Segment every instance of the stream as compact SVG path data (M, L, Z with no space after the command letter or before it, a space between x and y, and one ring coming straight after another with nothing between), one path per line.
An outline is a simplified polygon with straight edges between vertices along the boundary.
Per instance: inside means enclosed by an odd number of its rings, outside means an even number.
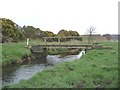
M32 63L24 65L15 65L7 66L3 68L2 69L2 77L0 76L1 79L0 80L1 84L0 82L0 86L8 84L18 83L20 80L25 79L23 80L27 79L25 80L29 79L34 76L37 72L39 72L43 71L46 67L52 67L52 65L56 65L61 62L72 61L76 59L79 59L84 53L85 55L85 51L81 51L78 55L69 55L62 58L60 58L60 55L48 55L46 59L47 63L47 66L45 62L40 62L42 61L40 60L37 60L33 63ZM43 58L42 60L43 61Z

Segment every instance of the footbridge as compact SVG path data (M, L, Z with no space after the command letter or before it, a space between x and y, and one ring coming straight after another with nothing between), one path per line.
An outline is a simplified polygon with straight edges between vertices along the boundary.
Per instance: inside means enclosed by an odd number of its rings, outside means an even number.
M40 45L35 45L31 46L31 48L30 49L33 54L38 55L42 55L40 54L45 55L47 55L44 53L48 51L46 50L58 48L64 48L69 50L73 49L77 49L81 50L79 49L83 50L92 49L93 48L92 44L81 44L72 42L72 41L77 40L81 41L81 37L79 36L69 36L67 37L44 37L42 38L44 42L45 43L38 44ZM55 40L58 42L54 44L53 42L49 42L49 40ZM70 42L67 43L63 42L64 40L68 40ZM63 50L65 49L61 49Z
M82 41L82 40L81 36L67 36L65 37L42 37L44 43L40 43L42 44L32 46L32 47L36 47L38 51L40 46L40 48L75 48L88 49L92 49L93 48L92 44L82 44L73 42L71 42L75 40ZM57 42L58 43L54 43L50 42L49 44L49 41L52 40L54 41L55 39ZM67 40L70 42L64 43L66 42L62 40Z

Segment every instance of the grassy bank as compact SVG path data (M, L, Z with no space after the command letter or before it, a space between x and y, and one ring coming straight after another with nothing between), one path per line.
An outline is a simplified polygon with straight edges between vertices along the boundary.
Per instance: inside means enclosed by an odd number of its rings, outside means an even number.
M104 45L110 45L114 48L113 49L99 50L92 50L88 52L87 53L87 54L80 59L74 61L61 63L53 68L48 68L46 69L42 72L36 74L35 76L28 80L21 80L18 84L14 84L6 87L13 88L114 88L118 87L118 44L115 42L104 42Z
M17 63L21 63L22 61L22 57L27 55L27 56L31 54L30 50L26 48L25 47L26 43L24 40L23 42L13 43L6 43L2 44L2 47L1 45L0 49L2 52L2 54L0 54L0 57L3 57L0 59L0 63L1 61L3 66L14 64ZM39 45L38 40L31 40L30 43L30 45L38 45L38 43ZM57 52L50 50L53 52L48 52L52 54L54 53L58 53Z
M31 54L30 50L26 48L25 49L26 41L20 41L22 42L14 43L10 43L12 42L7 43L3 43L1 48L0 49L2 52L2 56L1 54L2 59L0 59L0 63L1 61L3 66L4 66L14 63L21 63L22 61L22 56L29 55ZM30 44L29 42L30 45L35 45L40 44L38 43L42 41L40 40L30 40Z
M22 56L27 55L31 54L30 53L30 51L29 50L25 48L25 43L23 42L19 42L21 43L11 43L3 44L2 47L2 64L5 65L11 64L14 63L20 63L22 60L21 61L22 57Z

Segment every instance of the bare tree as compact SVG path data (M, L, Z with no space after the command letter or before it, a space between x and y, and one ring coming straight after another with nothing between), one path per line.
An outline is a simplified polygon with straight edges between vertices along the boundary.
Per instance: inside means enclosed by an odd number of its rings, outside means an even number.
M96 28L92 26L88 29L87 28L88 38L88 42L89 44L92 43L93 39L92 34L96 32L95 31Z

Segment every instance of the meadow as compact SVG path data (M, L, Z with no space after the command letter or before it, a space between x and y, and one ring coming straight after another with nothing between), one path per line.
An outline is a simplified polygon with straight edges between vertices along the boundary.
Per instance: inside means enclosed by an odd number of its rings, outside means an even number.
M36 74L35 76L28 80L22 80L17 84L7 85L3 87L6 88L116 88L119 86L118 81L118 70L120 69L118 66L118 43L116 42L102 42L103 45L107 45L112 46L112 49L95 49L87 51L86 55L83 56L79 59L74 61L68 62L64 62L57 65L52 68L47 68L43 71Z

